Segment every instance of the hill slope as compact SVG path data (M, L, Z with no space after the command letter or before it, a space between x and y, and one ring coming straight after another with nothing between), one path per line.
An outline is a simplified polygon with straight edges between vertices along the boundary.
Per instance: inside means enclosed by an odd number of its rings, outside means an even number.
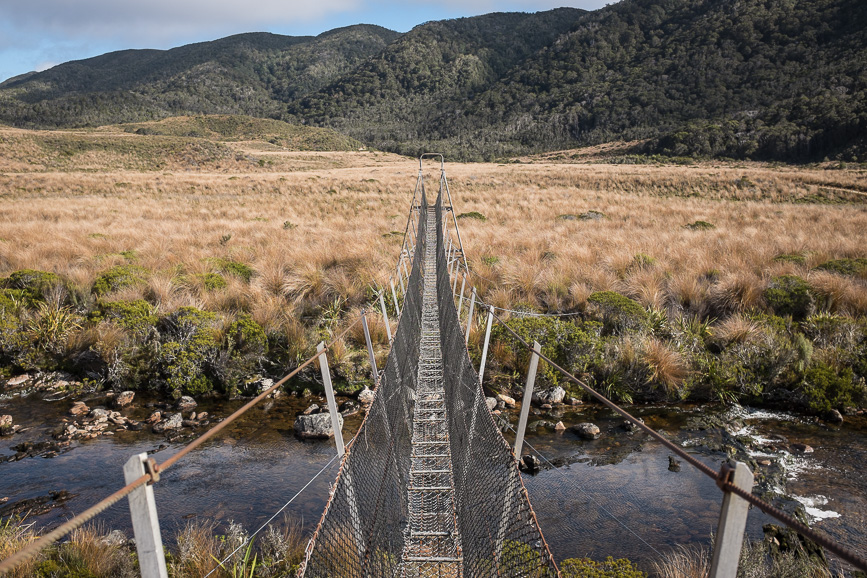
M423 24L403 35L370 25L339 29L313 38L250 34L164 51L125 51L18 77L0 85L0 122L27 127L86 126L152 120L180 114L244 114L332 128L376 148L410 154L437 148L454 158L477 159L526 154L627 139L644 139L643 151L669 154L812 161L827 155L844 160L867 159L867 6L859 0L623 0L591 13L566 8L533 14L503 13Z

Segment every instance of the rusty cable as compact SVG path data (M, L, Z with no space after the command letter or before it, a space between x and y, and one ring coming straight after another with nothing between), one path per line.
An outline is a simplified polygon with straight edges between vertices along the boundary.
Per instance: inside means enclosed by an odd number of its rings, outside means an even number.
M752 492L731 483L726 465L718 472L693 457L680 447L624 410L540 352L535 352L534 348L493 312L493 307L489 305L489 311L499 323L532 353L537 355L607 407L618 413L709 477L715 480L722 491L734 493L767 514L777 519L788 526L862 571L867 571L867 560L848 548L833 541L826 535L809 527L756 496Z
M145 474L136 480L92 506L80 514L29 544L23 549L4 560L0 564L0 576L9 573L17 566L33 558L42 550L64 536L75 530L125 497L141 486L146 485L151 479L151 475Z

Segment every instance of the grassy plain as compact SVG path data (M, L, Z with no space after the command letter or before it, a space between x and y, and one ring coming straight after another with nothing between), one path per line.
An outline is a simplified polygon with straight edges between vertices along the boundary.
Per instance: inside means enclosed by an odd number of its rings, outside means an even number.
M480 297L498 306L546 312L570 312L590 320L604 317L590 296L610 290L635 300L652 315L640 331L603 330L618 337L616 355L622 363L598 374L595 382L628 399L640 387L674 392L704 368L687 342L698 334L716 356L732 345L774 343L765 328L772 313L804 323L820 314L846 326L860 348L867 302L867 242L867 170L862 166L777 166L741 163L660 164L653 159L616 156L617 150L603 147L486 164L446 164L457 213L479 213L459 219L465 247ZM260 132L230 138L177 136L187 130L161 130L168 135L136 134L140 125L83 131L28 131L0 128L0 278L26 268L51 272L63 279L81 321L64 337L66 349L90 348L115 334L86 317L99 301L147 301L160 316L188 306L217 313L221 330L245 312L270 335L283 335L284 348L298 355L314 346L323 326L339 322L348 310L365 305L375 287L387 283L398 254L418 166L415 160L379 152L298 152ZM852 363L838 360L841 337L788 325L789 337L806 332L819 358L839 369ZM794 314L769 295L785 275L807 282L809 297ZM140 267L140 281L94 296L94 283L111 267ZM504 346L494 352L504 369L519 362ZM439 164L426 164L428 191L435 191ZM224 264L239 263L253 269L250 277ZM17 310L23 327L39 314ZM207 275L221 275L219 288L206 283ZM645 369L636 373L630 369L630 356ZM385 344L381 326L377 332L381 350Z

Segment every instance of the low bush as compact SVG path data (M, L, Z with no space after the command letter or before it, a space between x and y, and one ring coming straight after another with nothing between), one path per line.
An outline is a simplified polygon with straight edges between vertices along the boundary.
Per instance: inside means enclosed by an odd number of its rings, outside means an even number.
M603 561L595 561L588 558L573 558L562 561L560 565L561 574L562 578L646 578L647 574L636 568L632 562L626 559L615 559L609 556Z
M214 390L215 363L219 352L219 341L216 326L216 317L213 313L199 310L192 307L184 307L159 321L158 326L162 341L157 348L155 361L167 391L174 399L184 395L198 395Z
M483 222L487 221L487 217L484 215L476 211L469 211L471 212L462 213L457 216L458 219L471 219L478 220Z
M812 313L815 308L815 301L809 284L799 277L792 275L784 275L773 278L770 284L763 294L766 302L776 315L783 316L789 316L796 320L802 320Z
M220 273L206 273L199 276L202 282L202 285L207 292L216 291L227 287L226 279Z
M139 266L126 264L113 267L103 272L98 276L93 285L92 291L97 297L101 297L118 290L143 283L147 273L145 269Z
M131 301L100 301L87 319L95 325L103 321L111 321L124 328L138 335L145 335L157 322L158 318L153 306L145 300L135 300Z
M213 258L208 261L217 269L217 272L234 275L242 279L246 282L250 281L255 272L251 267L241 262L220 258Z
M35 307L37 303L45 300L47 294L52 290L63 285L61 279L53 273L29 269L25 269L14 272L0 282L0 287L6 289L6 299L14 298L28 307Z
M687 224L684 227L691 230L698 231L711 230L716 228L715 224L705 221L701 220L697 220L692 223Z
M646 311L637 301L613 291L593 292L588 298L588 302L598 313L604 323L605 331L609 333L621 333L625 331L643 328L646 323L647 317Z
M848 406L859 406L867 400L867 390L862 380L856 380L852 368L848 367L838 369L818 360L809 366L805 373L803 382L798 389L802 405L812 412L820 415L832 409L842 409Z
M831 260L819 265L816 269L849 276L857 276L867 274L867 258L846 258L842 259Z

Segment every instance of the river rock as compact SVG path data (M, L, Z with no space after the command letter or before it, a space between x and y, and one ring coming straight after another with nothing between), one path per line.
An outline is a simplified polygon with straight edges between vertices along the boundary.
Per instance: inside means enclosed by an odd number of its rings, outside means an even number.
M549 404L551 405L563 403L567 392L561 386L556 386L552 388L534 392L532 401L540 405Z
M151 424L155 424L161 421L162 417L162 415L160 411L154 411L149 417L146 421L146 422Z
M519 463L520 470L532 474L537 474L541 469L541 465L540 461L536 456L530 455L525 455Z
M84 402L78 401L73 403L73 405L68 414L75 417L86 414L91 410Z
M183 424L182 413L176 413L154 425L152 429L154 433L162 433L168 430L173 430L180 429Z
M13 431L13 421L11 415L2 415L0 418L0 436L12 435Z
M182 396L178 401L176 405L176 409L181 412L185 411L189 411L197 407L197 403L192 397L188 396Z
M559 421L555 424L554 429L556 431L561 432L566 430L566 426L564 425L562 421Z
M497 404L497 399L494 397L486 397L485 400L487 406L489 410L490 411L492 411L496 408Z
M681 469L681 462L673 456L669 456L669 461L668 470L674 472L679 472Z
M504 394L498 394L496 397L498 401L503 403L507 407L514 408L516 404L515 400L511 397Z
M832 423L838 424L842 424L844 421L843 414L842 416L841 412L835 409L832 409L825 413L824 417L825 421Z
M592 440L598 439L601 435L601 431L599 427L594 424L588 422L584 422L573 426L569 429L583 439Z
M319 412L320 408L317 404L313 404L308 407L301 413L304 415L311 415L316 413Z
M638 426L633 422L629 420L624 420L621 425L624 430L628 432L634 432L638 430ZM638 422L644 423L643 419L638 418Z
M790 445L790 447L793 453L813 453L814 449L810 446L806 444L800 443L794 443Z
M6 388L9 389L21 387L31 380L31 376L28 374L23 374L18 376L11 378L6 382Z
M199 412L197 417L196 419L200 422L201 422L207 419L209 415L208 412Z
M294 426L294 430L297 436L303 439L326 439L334 436L334 432L332 426L330 413L320 413L309 415L301 415L297 417ZM338 413L338 423L342 430L343 422L343 417Z
M569 397L564 399L564 403L568 405L574 406L583 405L583 400L582 402L579 398Z
M347 400L342 403L339 407L339 413L345 417L348 417L356 414L360 411L360 407L358 403L352 400Z
M131 391L122 391L114 400L114 405L119 408L125 407L131 404L135 396L135 392Z
M365 405L369 405L374 401L375 397L375 393L366 386L358 395L358 400L361 404Z
M110 413L106 409L102 408L94 408L89 412L88 417L92 418L98 422L102 422L107 421L110 417Z

